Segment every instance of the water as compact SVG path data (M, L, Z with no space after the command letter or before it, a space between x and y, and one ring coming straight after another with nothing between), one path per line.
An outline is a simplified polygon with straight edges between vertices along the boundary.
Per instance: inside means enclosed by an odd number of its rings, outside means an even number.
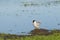
M41 25L40 25L40 28L44 28L49 30L51 30L51 29L60 29L60 26L57 25L60 24L60 11L59 11L60 10L60 3L54 3L54 1L56 1L56 0L50 0L50 1L47 0L38 0L38 1L34 0L33 1L32 0L0 0L0 33L12 33L12 34L20 34L21 32L26 32L26 33L32 30L35 28L33 27L32 22L33 19L41 21ZM51 1L53 1L51 5ZM33 5L31 4L32 1ZM48 3L48 2L50 2ZM58 0L59 1L59 0ZM49 4L50 3L50 4ZM37 5L37 6L36 6Z

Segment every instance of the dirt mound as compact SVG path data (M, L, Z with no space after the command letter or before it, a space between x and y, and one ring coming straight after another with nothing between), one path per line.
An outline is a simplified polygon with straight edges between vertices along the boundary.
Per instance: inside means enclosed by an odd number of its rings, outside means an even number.
M50 30L44 29L35 29L30 32L32 35L48 35L52 33L48 31Z

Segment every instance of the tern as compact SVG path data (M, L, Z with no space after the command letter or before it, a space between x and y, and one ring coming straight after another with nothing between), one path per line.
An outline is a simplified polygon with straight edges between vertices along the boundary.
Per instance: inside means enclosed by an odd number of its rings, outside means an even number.
M39 21L34 20L32 22L34 27L36 28L34 29L39 29L40 23Z

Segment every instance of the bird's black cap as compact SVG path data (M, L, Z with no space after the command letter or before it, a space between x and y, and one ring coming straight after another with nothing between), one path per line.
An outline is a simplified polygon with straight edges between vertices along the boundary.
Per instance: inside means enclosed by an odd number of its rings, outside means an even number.
M35 21L36 20L33 20L33 24Z

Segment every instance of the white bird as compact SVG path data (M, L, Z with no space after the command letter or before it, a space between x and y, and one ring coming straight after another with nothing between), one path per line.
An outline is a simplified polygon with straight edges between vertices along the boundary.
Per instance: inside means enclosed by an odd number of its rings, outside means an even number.
M39 21L33 20L33 26L36 28L34 29L39 29L40 23Z

